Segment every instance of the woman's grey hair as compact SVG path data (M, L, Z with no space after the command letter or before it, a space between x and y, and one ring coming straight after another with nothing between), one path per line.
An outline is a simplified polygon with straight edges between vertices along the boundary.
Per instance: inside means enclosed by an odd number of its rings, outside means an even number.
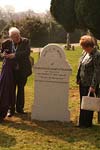
M11 37L11 35L15 33L20 34L20 33L19 29L15 27L11 27L9 30L9 37Z

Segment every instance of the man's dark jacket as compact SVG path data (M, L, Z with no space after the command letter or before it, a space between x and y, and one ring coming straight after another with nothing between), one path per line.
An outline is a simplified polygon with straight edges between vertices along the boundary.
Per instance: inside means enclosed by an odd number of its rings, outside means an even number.
M30 76L32 72L31 65L29 57L30 55L30 51L29 40L26 38L21 37L20 42L18 44L18 48L16 49L15 56L14 60L18 66L19 70L18 68L18 72L20 72L21 77L25 78L29 76L29 74ZM2 52L6 50L4 49L9 49L10 52L12 52L12 40L10 39L5 40L2 44Z

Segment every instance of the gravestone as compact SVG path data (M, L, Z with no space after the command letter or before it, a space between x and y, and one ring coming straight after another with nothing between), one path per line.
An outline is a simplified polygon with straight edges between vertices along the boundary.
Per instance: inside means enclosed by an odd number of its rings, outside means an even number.
M63 50L59 45L53 44L49 44L43 48L41 54L39 61L34 65L35 78L34 93L34 103L32 107L32 113L31 118L33 119L47 121L51 120L60 121L70 121L70 113L68 107L69 86L69 77L71 73L71 68L69 64L66 60L66 58Z

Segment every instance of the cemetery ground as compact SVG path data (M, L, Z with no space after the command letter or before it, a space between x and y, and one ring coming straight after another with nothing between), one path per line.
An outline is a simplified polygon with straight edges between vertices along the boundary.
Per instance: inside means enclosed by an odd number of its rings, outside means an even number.
M25 111L28 113L24 115L20 115L16 114L14 117L10 118L6 118L5 122L1 124L0 125L0 150L99 150L100 148L100 124L97 123L97 115L96 111L94 114L94 118L93 120L94 124L92 128L83 129L77 128L74 126L78 123L79 109L79 98L78 87L75 82L75 79L78 65L79 59L80 56L82 51L80 47L77 47L75 51L66 51L65 49L66 57L71 65L73 70L70 80L69 107L71 115L71 119L69 123L65 122L51 121L46 122L42 121L39 121L35 120L31 121L31 108L33 103L34 95L34 71L33 69L33 74L29 77L25 90ZM34 57L35 63L37 62L39 56L38 52L36 53L31 53L32 57ZM55 108L56 110L56 105Z

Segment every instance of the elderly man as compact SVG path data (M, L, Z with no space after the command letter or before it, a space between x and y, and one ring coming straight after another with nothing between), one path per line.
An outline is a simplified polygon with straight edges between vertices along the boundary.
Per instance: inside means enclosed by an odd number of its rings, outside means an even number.
M4 44L7 48L11 49L12 53L8 54L6 57L10 58L8 59L13 59L15 63L14 76L16 86L15 89L16 99L16 101L12 101L11 100L9 109L8 114L7 116L10 117L13 115L14 115L15 111L15 106L16 108L16 112L23 114L25 113L24 110L24 88L27 81L27 77L32 73L30 60L29 59L30 51L29 40L26 38L21 37L19 29L18 29L15 27L11 27L9 30L9 36L10 38L3 42L3 46ZM17 86L17 94L16 92L16 88Z

